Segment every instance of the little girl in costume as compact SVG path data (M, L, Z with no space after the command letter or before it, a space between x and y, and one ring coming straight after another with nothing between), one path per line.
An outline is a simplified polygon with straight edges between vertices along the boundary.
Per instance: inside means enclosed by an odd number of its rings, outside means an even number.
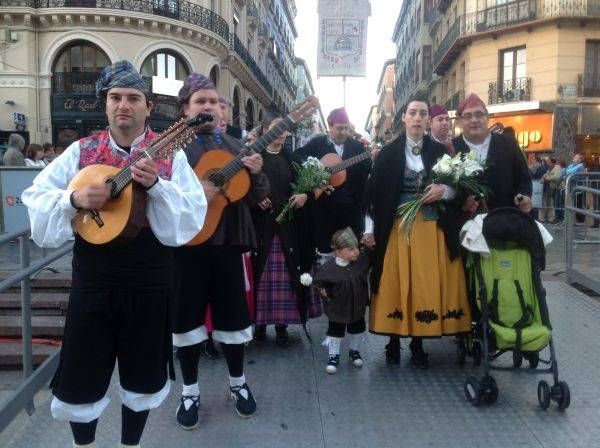
M323 299L323 310L330 320L326 338L323 344L329 347L329 359L325 372L332 374L336 373L340 357L340 343L347 330L350 338L349 357L355 367L362 367L363 363L360 353L360 343L366 330L365 317L365 311L369 301L367 280L369 267L369 261L367 255L359 251L357 238L350 227L334 232L331 244L335 252L335 258L330 260L321 266L316 273L313 283L316 287L320 288Z

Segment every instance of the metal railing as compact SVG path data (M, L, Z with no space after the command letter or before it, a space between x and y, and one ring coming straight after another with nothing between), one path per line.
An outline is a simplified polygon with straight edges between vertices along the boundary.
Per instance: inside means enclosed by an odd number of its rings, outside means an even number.
M494 81L489 83L488 92L488 104L495 104L522 101L529 101L531 98L531 78L527 77L502 81Z
M48 382L52 377L58 365L60 349L58 350L33 372L32 355L31 290L30 283L32 276L60 258L72 251L73 243L68 244L56 250L34 263L30 263L29 228L21 231L6 235L0 236L0 247L18 238L20 247L21 270L0 282L0 292L3 292L20 282L21 294L23 361L23 380L13 395L0 404L0 434L24 408L30 416L34 411L33 398Z
M242 60L250 69L259 82L272 97L273 94L273 89L270 83L265 75L260 68L256 63L244 45L238 37L233 33L231 33L230 38L230 44L231 48Z
M453 54L452 49L461 38L482 32L490 31L542 19L548 19L564 17L600 18L600 0L514 0L508 3L459 16L443 36L440 43L434 51L433 63L435 72L443 62L445 67L448 63L447 55Z
M578 86L577 93L578 97L600 97L600 75L591 73L582 73L578 75Z
M565 208L565 249L566 275L568 284L577 283L600 293L600 280L598 275L590 275L577 267L574 262L574 245L592 245L597 248L596 260L600 259L600 239L590 239L586 237L576 240L575 229L578 214L581 218L587 216L600 221L600 173L575 173L567 178L565 196L566 201ZM585 207L585 198L591 196L593 206L591 210ZM598 268L594 264L591 269Z
M62 7L81 8L113 9L131 12L137 12L166 17L186 22L208 30L220 36L227 41L229 36L229 26L226 20L211 10L186 0L2 0L2 6L28 7L33 8L58 8Z

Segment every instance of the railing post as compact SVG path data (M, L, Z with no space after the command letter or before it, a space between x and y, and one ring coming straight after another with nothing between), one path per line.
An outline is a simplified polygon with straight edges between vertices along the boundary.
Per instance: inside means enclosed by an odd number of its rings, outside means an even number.
M30 275L21 280L21 303L22 325L23 365L23 377L25 381L32 375L32 333L31 310L31 304ZM28 234L19 237L21 265L21 269L26 269L30 264L30 256L29 239ZM33 415L34 409L33 399L26 404L26 410L29 415Z

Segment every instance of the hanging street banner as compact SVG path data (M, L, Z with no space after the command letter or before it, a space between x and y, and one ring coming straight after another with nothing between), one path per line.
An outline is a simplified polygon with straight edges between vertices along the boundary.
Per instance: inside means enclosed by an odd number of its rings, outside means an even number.
M370 14L369 0L319 0L319 36L317 66L317 76L353 76L357 77L366 75L366 47L368 18Z

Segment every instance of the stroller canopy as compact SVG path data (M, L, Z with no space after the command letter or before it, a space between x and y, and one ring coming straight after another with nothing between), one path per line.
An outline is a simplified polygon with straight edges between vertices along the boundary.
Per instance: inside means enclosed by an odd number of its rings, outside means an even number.
M508 207L495 209L486 216L483 221L482 233L490 248L497 248L506 247L507 244L512 244L525 249L530 253L533 265L540 270L544 270L546 265L545 260L546 252L543 239L539 229L534 219L529 215L516 208Z

